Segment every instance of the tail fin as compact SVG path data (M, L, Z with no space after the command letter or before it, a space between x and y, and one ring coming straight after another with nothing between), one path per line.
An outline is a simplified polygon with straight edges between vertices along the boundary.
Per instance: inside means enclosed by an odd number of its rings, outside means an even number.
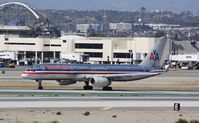
M145 58L140 64L140 66L147 67L158 67L160 63L160 62L163 52L166 42L166 37L161 37L160 39L154 46L150 51Z

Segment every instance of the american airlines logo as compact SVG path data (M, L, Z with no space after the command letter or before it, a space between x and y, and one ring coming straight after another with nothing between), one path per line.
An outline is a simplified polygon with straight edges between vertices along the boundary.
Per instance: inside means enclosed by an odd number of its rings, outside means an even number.
M48 69L56 69L60 70L67 69L71 69L71 67L69 66L63 65L65 66L58 66L60 65L54 66L46 65L44 66Z
M157 50L152 50L154 51L150 53L150 60L157 61L159 61L159 56L158 52L155 51Z

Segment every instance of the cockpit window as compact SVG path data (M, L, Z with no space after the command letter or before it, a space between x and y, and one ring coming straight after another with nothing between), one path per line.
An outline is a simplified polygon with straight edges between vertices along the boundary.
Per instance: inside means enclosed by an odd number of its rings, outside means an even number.
M36 70L31 68L26 71L34 71Z

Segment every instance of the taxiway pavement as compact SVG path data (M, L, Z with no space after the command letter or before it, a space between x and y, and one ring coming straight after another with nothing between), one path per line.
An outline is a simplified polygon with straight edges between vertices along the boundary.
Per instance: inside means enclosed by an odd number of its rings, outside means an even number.
M31 97L27 97L15 96L16 97L10 96L5 96L5 95L0 98L0 108L83 108L87 107L92 108L101 107L122 108L149 107L165 108L170 107L172 108L174 105L174 103L180 103L183 108L185 108L189 107L194 108L199 107L199 92L177 92L164 91L166 92L158 91L134 92L129 91L125 92L121 91L113 91L109 92L97 91L81 91L55 90L57 97L56 96L52 97L44 96L43 97L37 96L35 97L34 95L35 93L43 95L46 93L55 92L52 90L43 90L45 91L37 90L0 90L1 95L3 91L4 95L5 94L12 92L13 93L21 92L25 95L26 93L30 93L34 96ZM92 96L80 96L83 92L85 94L89 94ZM126 94L124 98L119 96L121 93ZM68 95L66 96L59 96L57 95L62 94L64 93ZM73 95L75 94L79 94L79 96L75 96ZM96 95L98 94L104 94L102 95ZM114 96L111 94L115 94ZM105 94L106 96L103 95Z

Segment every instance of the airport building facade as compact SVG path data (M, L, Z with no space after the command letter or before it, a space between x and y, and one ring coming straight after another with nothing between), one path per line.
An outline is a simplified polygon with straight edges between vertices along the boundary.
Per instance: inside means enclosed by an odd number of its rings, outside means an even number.
M1 51L5 51L6 52L10 51L18 53L18 62L30 61L35 62L45 63L50 61L50 59L55 59L60 58L60 53L83 53L89 55L89 61L93 63L105 63L109 62L110 63L121 62L126 63L134 61L138 61L142 60L150 48L154 45L158 38L133 37L128 38L94 37L84 37L72 35L64 36L57 38L35 37L37 38L29 37L20 37L16 35L6 35L0 34L0 47Z

